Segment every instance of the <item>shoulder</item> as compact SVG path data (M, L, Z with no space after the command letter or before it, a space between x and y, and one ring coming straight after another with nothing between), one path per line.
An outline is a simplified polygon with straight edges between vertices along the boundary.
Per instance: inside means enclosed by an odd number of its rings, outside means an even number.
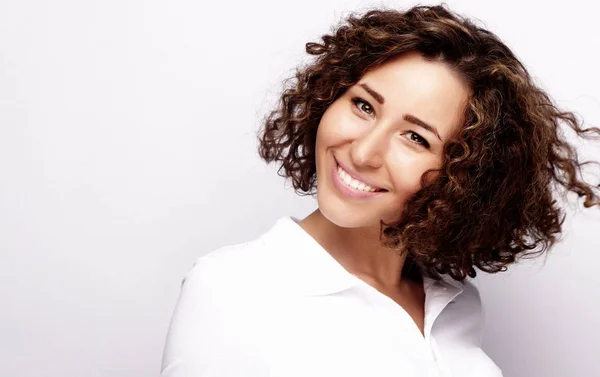
M475 283L469 280L465 280L462 282L454 282L454 284L460 287L462 291L455 299L449 311L455 315L457 326L462 327L465 333L469 335L473 342L480 346L482 342L482 331L484 324L484 317L483 306L481 296L479 289Z
M196 259L184 280L188 280L190 276L202 275L202 281L205 285L214 287L223 293L248 292L252 290L268 292L281 283L292 280L291 273L296 270L295 262L298 258L297 252L303 240L293 220L289 217L282 217L266 232L254 239L246 242L227 245L208 252Z
M192 266L188 271L183 280L182 285L194 284L203 289L210 289L223 295L247 292L252 289L257 289L260 284L264 282L269 271L272 252L260 238L247 242L224 246L209 252L195 260Z
M261 376L266 374L266 365L262 361L258 345L262 336L260 332L263 313L259 299L262 291L257 285L262 279L252 278L253 274L263 277L258 269L265 250L257 240L218 248L198 258L183 279L179 296L170 323L163 355L161 376L180 377L196 375L233 376Z
M494 361L482 350L483 330L485 323L485 309L479 288L472 280L465 280L464 282L458 283L463 290L456 298L456 306L451 309L456 319L456 325L464 341L477 346L473 351L478 357L472 359L470 366L473 370L477 370L481 369L482 372L477 375L496 376L502 376L502 371Z
M461 288L463 289L462 293L459 295L459 299L463 302L463 304L467 305L473 309L480 309L482 306L481 295L479 290L477 286L473 282L469 280L465 280L464 282L459 283Z
M452 281L450 284L460 289L458 293L451 302L452 302L453 307L456 311L460 311L461 315L473 323L480 324L482 313L482 301L480 291L475 283L469 280L465 280L461 282L457 281Z
M251 241L231 245L227 245L214 250L210 251L196 259L192 268L201 268L206 265L210 265L214 269L225 269L230 270L238 267L241 269L249 263L255 261L257 258L266 257L266 246L259 238Z

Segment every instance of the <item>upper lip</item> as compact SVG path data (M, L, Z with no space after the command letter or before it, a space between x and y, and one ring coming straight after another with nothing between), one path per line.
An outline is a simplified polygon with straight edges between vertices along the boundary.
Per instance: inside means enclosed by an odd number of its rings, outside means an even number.
M337 164L347 173L353 178L366 184L375 189L386 190L374 184L371 180L360 175L343 164L338 161L338 160L334 158Z

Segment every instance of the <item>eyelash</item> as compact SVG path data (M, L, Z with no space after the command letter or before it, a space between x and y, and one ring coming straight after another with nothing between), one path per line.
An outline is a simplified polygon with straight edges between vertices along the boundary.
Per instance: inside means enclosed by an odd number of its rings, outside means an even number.
M374 114L374 109L372 105L367 101L359 97L355 97L351 99L351 100L355 107L360 111L364 113L364 111L360 109L360 103L368 105L372 110L372 114ZM416 142L411 140L411 142L422 145L423 146L428 149L430 148L430 144L427 141L427 140L417 133L413 131L408 131L417 136L423 141L421 142ZM368 115L372 115L370 114L366 113Z

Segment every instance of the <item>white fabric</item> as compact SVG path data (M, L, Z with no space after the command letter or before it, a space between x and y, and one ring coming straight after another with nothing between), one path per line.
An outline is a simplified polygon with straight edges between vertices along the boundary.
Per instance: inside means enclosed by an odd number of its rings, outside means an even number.
M424 336L406 311L393 300L346 270L299 225L293 216L280 217L270 230L253 241L224 247L200 257L184 278L179 298L172 317L163 355L161 377L352 377L356 376L391 377L501 377L501 369L480 349L483 314L478 290L471 282L461 283L448 278L439 282L424 276L425 301Z

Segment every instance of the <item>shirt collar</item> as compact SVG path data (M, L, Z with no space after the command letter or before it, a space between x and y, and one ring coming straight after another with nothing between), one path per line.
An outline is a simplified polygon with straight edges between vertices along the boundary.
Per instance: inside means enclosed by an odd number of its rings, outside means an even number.
M283 216L260 238L268 244L274 253L274 257L279 259L279 265L284 267L281 272L281 278L290 283L290 287L302 295L309 296L318 296L336 293L365 283L363 281L349 272L336 260L311 236L298 224L298 219L292 216ZM426 299L430 302L436 302L441 309L463 291L460 283L450 278L444 277L440 280L436 280L427 276L423 276Z

